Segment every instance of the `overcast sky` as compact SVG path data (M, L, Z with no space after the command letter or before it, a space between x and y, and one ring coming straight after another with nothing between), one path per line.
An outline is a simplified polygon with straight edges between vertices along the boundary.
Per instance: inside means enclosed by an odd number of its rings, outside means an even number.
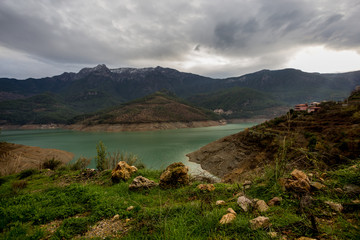
M0 0L0 77L11 77L20 78L54 76L66 71L78 72L82 67L91 67L104 62L109 68L128 67L150 67L161 66L213 77L225 77L236 76L264 69L278 69L290 67L312 72L340 72L360 70L360 0L193 0L4 0Z

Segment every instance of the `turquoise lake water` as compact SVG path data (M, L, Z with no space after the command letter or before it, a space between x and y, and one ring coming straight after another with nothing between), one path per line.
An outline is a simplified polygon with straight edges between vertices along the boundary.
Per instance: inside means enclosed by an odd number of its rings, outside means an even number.
M192 152L209 143L223 137L236 133L256 124L254 123L245 123L243 124L230 124L222 126L198 128L191 128L170 130L139 132L120 132L116 133L96 132L82 132L67 130L16 130L2 131L0 137L0 141L4 141L32 146L36 146L44 148L52 148L59 149L71 152L75 154L74 160L81 156L90 157L96 156L96 146L99 141L103 142L107 148L108 153L118 151L136 154L139 158L147 167L155 169L164 169L171 163L180 161L189 166L192 173L200 170L199 165L188 161L186 154ZM89 167L95 167L94 160Z

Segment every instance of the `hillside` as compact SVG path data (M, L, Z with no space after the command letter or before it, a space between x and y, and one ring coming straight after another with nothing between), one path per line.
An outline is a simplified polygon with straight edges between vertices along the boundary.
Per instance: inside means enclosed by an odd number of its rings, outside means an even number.
M277 118L233 135L223 138L207 145L192 153L188 154L190 161L200 163L202 168L221 178L225 181L240 181L250 175L263 172L265 167L282 167L284 171L296 167L303 169L314 169L325 170L359 157L360 153L360 105L358 99L360 92L353 92L348 103L325 102L320 105L321 109L317 112L311 113L290 111L287 115Z
M288 108L283 106L285 105L280 101L275 99L274 97L267 93L248 88L233 87L233 88L218 91L209 93L199 94L192 96L187 99L194 104L205 108L214 110L217 109L223 109L224 112L231 111L226 114L222 114L223 117L228 118L248 118L252 117L261 116L269 118L272 118L279 115L279 113L284 113Z
M77 115L76 111L65 104L64 103L59 96L51 93L43 93L35 96L23 99L19 99L10 101L4 101L0 102L0 125L8 125L41 124L54 123L59 124L63 124L67 123L68 119L73 117Z
M341 166L335 170L323 172L315 170L306 172L312 184L317 183L319 189L311 188L311 197L301 197L300 193L282 189L281 185L272 176L270 171L265 175L258 175L251 181L239 184L215 183L213 179L196 176L190 176L188 184L166 189L161 187L162 171L140 168L127 179L116 183L111 181L111 170L84 169L86 164L79 168L76 164L41 170L29 169L13 175L0 177L0 239L196 239L200 240L217 239L287 239L291 240L308 239L359 239L359 217L360 205L354 184L360 184L359 163ZM135 190L130 187L140 177L153 181L151 187L143 187ZM259 217L265 221L253 224ZM247 200L247 206L242 202L243 198ZM290 176L287 171L283 176Z
M135 123L139 126L142 124L154 124L160 128L161 128L161 124L178 123L206 122L211 120L211 125L219 125L220 117L210 111L191 106L180 99L162 92L157 92L150 95L110 109L93 114L79 116L73 119L73 128L74 126L77 130L79 125L83 126L83 129L101 125L107 125L114 129L113 125L119 125L128 126L130 130ZM163 125L166 128L179 128L174 125L174 127Z
M28 99L35 96L41 97L45 93L57 96L57 100L66 107L77 114L91 113L142 97L164 89L173 92L178 96L182 98L196 99L196 102L202 103L219 108L214 101L208 99L210 93L221 91L235 87L248 88L270 94L272 101L281 102L288 106L302 102L329 100L343 100L355 86L360 84L360 72L354 72L335 74L308 73L293 69L286 69L273 71L264 70L242 76L223 79L215 79L194 74L181 72L173 69L159 67L138 69L132 68L125 68L109 69L104 64L91 68L85 68L76 73L64 73L60 75L46 78L21 80L4 78L0 78L0 102L8 101L0 106L0 111L5 112L6 106L13 103L7 102L22 99ZM261 106L261 102L255 103L255 108L262 107L268 110L259 110L259 113L268 115L271 111L267 108L269 101L267 97L264 102L264 106ZM24 115L30 114L36 108L30 108L23 111ZM247 113L252 114L247 108L243 110ZM5 116L6 119L13 119L13 116ZM242 117L246 114L241 114L233 117ZM47 123L52 123L51 115ZM199 99L202 95L206 100ZM17 118L13 121L23 121Z

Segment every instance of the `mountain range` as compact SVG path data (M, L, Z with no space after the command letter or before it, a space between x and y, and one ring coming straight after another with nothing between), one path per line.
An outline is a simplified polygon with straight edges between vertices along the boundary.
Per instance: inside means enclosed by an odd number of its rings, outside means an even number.
M332 74L307 73L294 69L286 69L273 71L265 70L237 77L222 79L216 79L189 73L180 72L174 69L158 67L152 68L124 68L110 69L103 64L92 68L85 68L76 73L66 73L56 76L37 79L31 78L24 80L0 78L0 124L12 124L61 122L65 123L70 119L77 115L94 112L134 100L152 94L157 91L166 90L181 98L203 107L213 110L217 108L226 108L233 111L232 115L227 117L238 117L255 115L266 109L282 106L291 106L297 103L326 100L343 100L355 86L360 84L360 71L355 72ZM226 103L231 95L236 101L232 104ZM254 113L248 109L257 109Z

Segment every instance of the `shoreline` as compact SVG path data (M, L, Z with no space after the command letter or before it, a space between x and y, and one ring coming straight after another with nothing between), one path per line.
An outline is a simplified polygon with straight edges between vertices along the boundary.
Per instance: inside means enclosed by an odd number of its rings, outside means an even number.
M124 132L147 131L152 131L165 130L187 128L209 127L214 126L218 126L230 124L247 123L254 122L258 124L263 123L269 119L263 118L247 118L245 119L231 119L215 121L211 120L207 121L176 122L168 122L146 123L117 124L101 124L90 126L89 125L77 124L68 125L64 124L37 124L15 125L4 125L0 126L0 130L41 130L60 129L64 129L77 131L94 132Z
M224 120L216 121L208 120L210 121L203 121L181 122L170 122L148 123L143 123L121 124L100 124L91 126L80 124L64 125L66 124L39 124L17 125L6 125L0 126L0 129L5 130L33 130L64 129L77 131L94 132L124 132L147 131L152 131L173 129L190 128L206 127L226 125L228 123Z
M57 149L43 148L38 147L12 143L0 142L0 171L1 175L6 175L20 172L26 169L41 169L44 162L45 162L53 158L54 159L59 161L63 164L67 164L69 162L76 156L72 153L67 151Z

